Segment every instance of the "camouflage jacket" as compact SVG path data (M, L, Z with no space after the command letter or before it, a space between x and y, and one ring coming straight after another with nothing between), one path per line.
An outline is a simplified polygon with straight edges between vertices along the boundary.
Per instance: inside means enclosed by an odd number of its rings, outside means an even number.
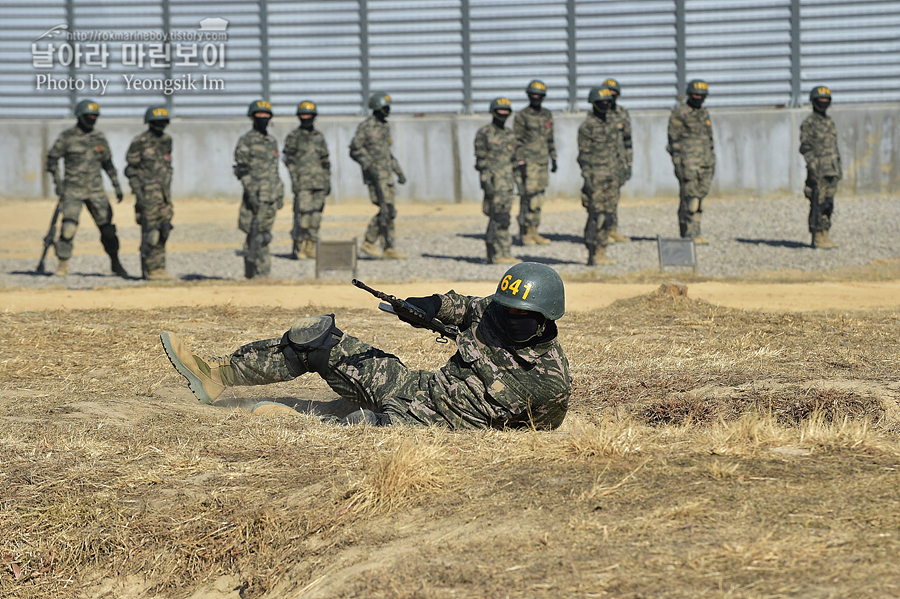
M501 186L509 190L514 190L515 142L515 134L509 129L498 127L493 122L479 129L476 135L474 143L476 160L475 167L481 174L482 187L489 191Z
M461 330L457 340L458 350L442 368L437 372L430 393L434 409L454 428L519 428L554 429L562 423L567 410L571 387L568 363L555 335L550 341L519 349L505 347L499 332L495 330L485 312L492 301L490 297L480 298L461 295L451 291L441 297L442 306L436 317L446 323L457 325Z
M555 160L557 156L554 141L554 132L552 114L548 109L542 108L536 111L529 105L515 115L513 127L516 137L516 161L521 162L547 165L551 159Z
M842 178L842 171L841 160L838 148L836 127L834 121L828 116L815 111L802 122L800 130L800 152L804 157L808 167L814 176L833 177Z
M632 133L630 116L627 110L617 103L615 109L609 111L608 116L616 125L619 130L623 149L622 158L625 165L629 164L633 162L633 150Z
M677 169L682 168L715 167L715 158L712 128L709 114L706 108L694 108L687 104L683 104L673 111L668 121L668 142L667 151L671 154Z
M244 184L245 191L258 193L269 198L269 202L282 199L284 192L284 188L278 172L279 154L276 141L272 135L263 135L255 129L251 129L238 140L234 154L234 174Z
M148 130L134 138L126 154L127 165L124 172L130 183L133 190L138 197L147 186L158 186L162 191L164 198L170 198L170 194L173 169L171 163L172 141L171 136L165 133L158 135Z
M392 180L392 172L398 175L403 174L398 162L391 152L392 139L389 124L380 120L373 115L362 122L358 127L350 146L350 155L352 159L359 163L363 172L364 179L367 183L376 180Z
M584 174L588 173L602 177L619 179L624 176L625 162L623 158L624 149L622 141L621 129L616 121L607 114L605 121L592 112L579 127L577 140L578 146L578 162Z
M66 197L76 199L104 193L101 169L106 171L117 194L122 193L116 169L113 165L111 151L107 140L103 133L95 129L87 134L77 125L62 132L48 152L46 169L56 178L58 177L59 159L64 158L64 188Z
M285 141L283 151L283 161L291 174L292 188L295 193L301 191L329 189L330 185L331 167L327 145L324 137L321 132L315 129L310 130L299 127L288 135Z

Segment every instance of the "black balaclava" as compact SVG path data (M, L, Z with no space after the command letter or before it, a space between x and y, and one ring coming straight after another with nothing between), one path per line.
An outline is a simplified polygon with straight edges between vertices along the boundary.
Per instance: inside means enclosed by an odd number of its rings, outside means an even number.
M384 122L386 121L389 115L390 111L390 105L388 105L383 107L378 110L374 111L374 115L379 121Z
M306 130L312 130L315 118L315 115L302 115L299 119L300 123L300 127ZM308 118L302 118L303 116Z
M544 96L540 94L528 94L529 102L530 107L536 110L539 110L544 99Z
M500 128L504 128L506 121L511 114L507 111L506 114L501 114L498 110L491 113L493 117L493 122L496 126Z
M78 118L78 125L84 132L88 133L92 131L94 127L98 117L97 115L89 114L84 114Z
M169 120L163 120L159 121L151 121L149 124L149 130L159 137L163 134L165 127L169 124Z
M598 101L593 103L593 111L596 116L603 120L606 120L607 114L610 108L610 101Z
M618 94L614 93L616 92L611 92L610 109L610 110L614 110L616 109L616 105Z
M831 99L827 98L818 98L813 100L812 104L815 111L825 116L825 114L831 103Z
M705 97L701 95L697 94L688 95L687 104L693 108L698 109L701 107L705 99Z
M520 315L511 313L501 305L492 302L488 308L486 315L492 324L509 342L513 347L524 347L550 340L556 335L556 329L555 324L538 312L529 312Z
M253 116L254 128L263 135L267 135L267 126L272 116L268 115L263 117Z

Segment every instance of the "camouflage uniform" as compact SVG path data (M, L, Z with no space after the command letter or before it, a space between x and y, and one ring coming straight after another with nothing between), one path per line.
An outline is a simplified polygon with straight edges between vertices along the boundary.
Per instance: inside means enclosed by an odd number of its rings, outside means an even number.
M61 260L67 260L71 257L82 205L86 205L89 212L100 231L102 245L106 253L118 261L119 240L112 219L112 209L103 187L101 168L109 176L118 198L122 198L122 191L112 159L110 147L104 134L96 129L86 133L77 125L60 134L48 153L46 169L58 179L58 160L64 158L64 175L60 214L62 219L60 236L55 245L56 256Z
M619 189L632 177L633 148L632 135L630 116L627 110L616 103L615 107L610 109L607 116L615 125L619 132L622 153L621 157L622 163L622 176L619 183ZM611 229L616 230L618 222L617 210L618 206L619 194L617 194L616 202L616 206L612 213L612 221L610 225Z
M834 204L834 195L839 181L842 177L842 167L837 142L836 126L830 116L815 111L803 121L800 130L800 153L804 156L807 166L807 177L804 190L805 196L810 200L809 231L813 233L830 230L831 220Z
M620 187L625 175L624 149L621 126L611 117L611 113L607 112L604 119L591 112L578 130L578 160L584 179L584 185L582 189L582 203L588 212L584 233L584 241L590 253L597 248L604 248L608 245L609 232L615 223L615 213L618 203Z
M364 120L359 126L350 145L350 157L361 165L364 182L368 185L370 200L380 208L368 225L365 235L365 241L373 245L380 237L384 239L384 249L394 247L394 220L396 216L394 174L402 178L403 173L398 162L391 152L392 139L389 124L373 115Z
M341 396L363 408L389 415L392 423L416 425L442 424L455 429L500 428L522 428L553 429L561 424L566 414L571 386L567 360L557 340L555 322L549 321L545 341L517 349L505 345L487 311L493 299L464 296L451 291L440 297L441 307L436 317L443 322L459 326L458 350L439 371L410 370L396 357L346 334L331 350L324 378L331 388ZM245 345L229 356L234 375L228 385L258 385L292 380L297 375L282 353L282 339L277 338Z
M302 245L308 240L314 247L319 238L319 226L322 221L322 211L325 207L325 198L331 191L331 163L328 159L328 147L325 142L325 136L316 129L306 129L297 126L284 141L284 162L291 174L291 186L294 192L294 226L291 230L291 237L294 241L294 253L299 252Z
M474 141L476 162L475 167L480 173L481 185L484 191L483 212L489 219L485 238L488 262L493 264L495 257L510 257L511 238L509 230L511 220L510 215L515 196L514 179L515 153L515 134L509 129L491 123L478 130Z
M557 155L554 142L554 131L551 111L542 107L536 111L531 105L516 113L513 126L516 137L516 163L525 162L525 177L523 182L521 172L517 170L517 181L520 197L520 211L517 219L522 235L530 227L537 228L540 224L542 206L546 199L544 193L549 182L548 165L551 160L557 160Z
M126 154L127 167L125 171L136 199L135 208L136 223L141 226L142 240L140 249L143 273L165 269L165 244L172 227L173 210L171 196L172 167L171 163L172 137L164 132L160 135L148 130L134 138Z
M708 111L704 107L694 108L684 103L672 112L668 125L668 142L667 150L672 156L675 174L679 181L680 191L680 201L678 214L681 237L700 236L700 216L702 212L702 201L708 193L715 169L715 158L711 123Z
M267 277L271 269L271 257L268 246L272 239L271 233L276 217L276 211L283 206L284 187L278 172L278 160L279 154L276 140L270 135L261 133L255 129L251 129L240 138L234 152L234 174L243 184L243 197L239 215L238 228L247 234L244 249L245 273L248 279L257 276ZM252 256L251 247L253 243L258 244L259 250L256 256ZM255 234L253 224L256 220Z

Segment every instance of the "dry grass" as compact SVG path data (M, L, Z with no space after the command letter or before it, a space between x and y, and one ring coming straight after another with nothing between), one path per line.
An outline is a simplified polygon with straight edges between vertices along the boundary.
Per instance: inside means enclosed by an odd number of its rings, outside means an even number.
M897 313L811 314L750 314L692 301L646 297L620 302L599 313L567 315L560 328L575 380L570 414L558 432L483 431L460 433L436 429L344 427L320 423L314 416L273 419L253 417L244 408L260 400L327 399L329 391L315 378L228 393L215 407L194 402L158 347L158 331L177 330L192 346L209 354L221 354L248 340L279 335L298 314L277 310L261 313L231 307L140 312L104 311L0 314L4 343L0 345L0 593L5 597L188 597L214 599L263 597L696 597L891 597L900 584L894 557L900 549L900 407ZM454 350L369 311L342 311L340 326L399 354L411 368L435 368Z

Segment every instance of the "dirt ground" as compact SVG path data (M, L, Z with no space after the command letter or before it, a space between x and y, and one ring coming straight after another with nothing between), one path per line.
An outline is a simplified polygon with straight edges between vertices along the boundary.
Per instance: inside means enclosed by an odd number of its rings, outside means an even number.
M567 280L567 312L559 333L574 376L570 412L560 430L456 432L434 429L345 427L321 422L316 416L352 410L314 376L276 385L228 390L213 406L199 405L160 350L158 332L175 331L200 353L219 356L250 340L280 336L297 315L337 312L342 328L399 355L410 368L438 369L455 350L375 309L375 299L347 284L164 283L100 290L0 288L0 596L5 598L156 599L556 597L869 598L900 596L900 495L900 265L890 263L819 276L773 273L752 281L686 280L687 298L655 294L660 282L623 278L600 281ZM35 251L33 236L22 235L8 205L0 202L0 254L9 257ZM494 282L432 282L388 285L386 291L402 297L448 288L471 294L492 293ZM265 418L249 412L261 400L294 407L290 417ZM181 219L208 219L208 204L186 202ZM36 231L46 226L43 209L23 216Z

